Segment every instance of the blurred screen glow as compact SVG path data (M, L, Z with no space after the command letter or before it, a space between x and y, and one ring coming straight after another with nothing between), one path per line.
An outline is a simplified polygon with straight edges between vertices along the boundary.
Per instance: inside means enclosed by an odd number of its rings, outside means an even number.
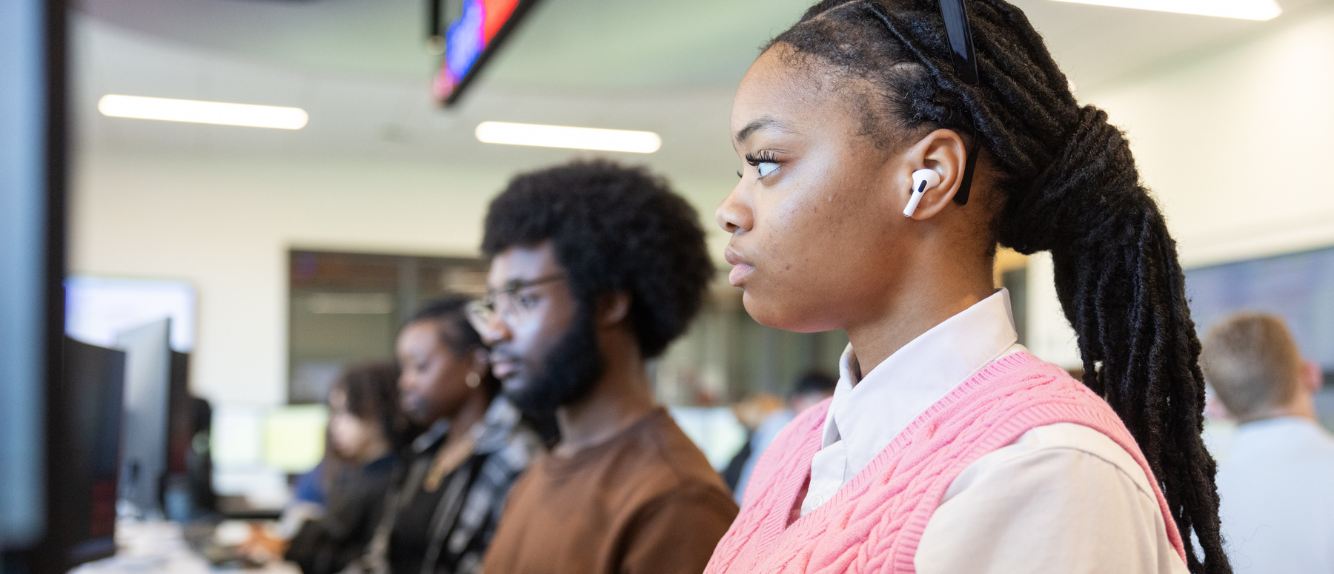
M45 267L50 260L46 255L48 146L35 143L47 141L48 101L58 101L45 91L51 87L48 70L49 47L45 22L46 4L33 0L0 1L0 108L0 232L4 238L0 243L0 548L18 548L39 538L44 528L44 384L44 315L47 309ZM0 559L0 570L9 571L7 556Z
M103 115L115 117L240 126L295 130L303 128L309 120L308 113L299 108L134 96L110 94L99 99L98 108Z
M300 405L275 408L269 411L264 421L264 461L268 467L290 473L304 473L315 467L324 456L326 430L329 418L328 409L322 405Z
M479 124L474 132L478 140L485 143L625 152L636 153L654 153L661 147L661 138L654 132L513 123L487 121Z
M1236 262L1185 270L1186 286L1192 318L1202 338L1216 322L1242 312L1258 312L1278 315L1286 321L1305 359L1319 363L1324 371L1334 371L1334 247L1318 250Z
M193 349L195 325L196 299L194 287L189 283L181 281L80 276L72 276L65 280L66 302L66 334L83 342L106 347L114 347L116 338L123 331L163 318L171 318L171 346L176 351L189 352Z
M493 41L498 33L512 18L520 0L464 0L461 15L449 24L445 34L445 49L443 61L434 82L433 89L437 98L442 101L450 97L467 76L487 49L493 46Z
M1268 20L1278 16L1283 12L1275 0L1053 0L1061 2L1179 13L1253 20Z

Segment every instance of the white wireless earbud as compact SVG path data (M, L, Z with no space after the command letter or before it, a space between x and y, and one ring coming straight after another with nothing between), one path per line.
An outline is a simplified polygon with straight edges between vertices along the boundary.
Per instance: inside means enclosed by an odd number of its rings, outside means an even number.
M926 189L940 184L940 177L938 173L930 169L920 169L912 172L912 191L908 202L903 212L904 216L909 217L913 215Z

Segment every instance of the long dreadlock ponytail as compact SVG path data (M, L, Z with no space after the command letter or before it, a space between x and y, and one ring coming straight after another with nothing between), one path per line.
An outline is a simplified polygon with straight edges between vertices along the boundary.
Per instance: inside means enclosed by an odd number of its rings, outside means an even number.
M953 129L966 138L979 138L996 172L1000 199L992 230L997 242L1026 254L1050 250L1054 261L1057 292L1066 316L1075 329L1084 365L1084 383L1107 400L1137 441L1163 491L1185 545L1189 570L1194 573L1225 574L1230 572L1220 538L1214 462L1202 444L1204 384L1198 361L1200 347L1188 309L1176 248L1157 205L1141 182L1125 137L1108 122L1107 113L1092 106L1079 106L1044 42L1021 11L1002 0L973 0L966 3L977 52L980 80L976 86L964 82L954 70L945 27L935 0L826 0L809 9L799 23L773 40L791 47L795 57L811 56L837 73L868 81L879 92L866 116L910 130L924 126ZM888 133L884 126L868 126L868 133ZM1203 561L1196 553L1191 533L1199 540Z

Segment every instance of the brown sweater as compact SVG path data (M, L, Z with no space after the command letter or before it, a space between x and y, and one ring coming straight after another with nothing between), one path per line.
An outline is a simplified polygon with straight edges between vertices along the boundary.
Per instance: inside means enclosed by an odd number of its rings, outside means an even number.
M483 571L487 574L700 574L718 543L739 511L720 478L702 454L661 407L605 443L582 450L567 459L544 454L512 487L498 529L485 557Z

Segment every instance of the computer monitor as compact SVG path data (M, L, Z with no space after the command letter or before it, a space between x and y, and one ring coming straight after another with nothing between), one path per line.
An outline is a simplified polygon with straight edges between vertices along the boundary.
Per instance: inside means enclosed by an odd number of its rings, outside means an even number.
M184 475L187 471L186 459L194 433L194 415L192 408L188 377L190 354L172 350L170 354L170 371L168 401L168 444L166 472L171 475Z
M47 397L58 381L62 315L59 286L65 268L64 243L66 165L65 160L66 45L64 18L67 3L36 0L6 0L0 3L0 288L0 553L0 569L21 568L34 573L53 571L54 563L35 556L18 557L17 552L31 550L42 543L45 532L59 526L47 517L48 492L43 480L52 449L46 440L53 418L46 411Z
M139 517L154 518L162 516L161 486L167 467L167 452L169 397L171 373L170 319L162 319L121 333L117 338L117 347L126 352L124 407L124 433L121 463L120 500L127 503L130 511Z
M324 457L329 415L328 409L323 405L292 405L270 409L263 420L264 430L263 459L266 466L287 473L298 474L308 472L321 462Z
M59 493L62 503L58 511L62 518L68 567L115 554L116 499L121 447L123 386L125 381L126 353L65 338L63 370L60 407L69 426L61 469L64 473L65 492Z
M167 476L164 495L164 511L168 519L184 522L205 516L216 511L216 496L212 484L212 467L208 433L211 425L211 407L206 400L193 396L190 391L189 378L190 354L172 350L171 355L171 367L168 424Z

